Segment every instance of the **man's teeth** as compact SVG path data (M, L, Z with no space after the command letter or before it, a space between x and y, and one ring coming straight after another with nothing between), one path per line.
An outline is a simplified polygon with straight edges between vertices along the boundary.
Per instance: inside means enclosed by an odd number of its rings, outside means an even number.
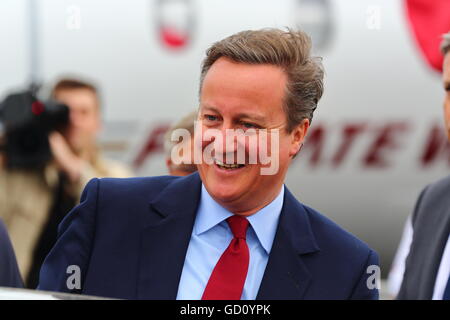
M226 164L221 161L217 159L215 159L215 162L219 167L227 169L234 169L239 168L244 166L245 165L239 164Z

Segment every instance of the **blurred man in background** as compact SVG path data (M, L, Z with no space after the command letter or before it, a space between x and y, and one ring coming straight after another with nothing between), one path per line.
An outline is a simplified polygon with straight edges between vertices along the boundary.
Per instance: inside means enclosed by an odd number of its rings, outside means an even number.
M412 216L408 218L402 240L390 275L391 281L402 276L404 269L404 276L397 299L419 299L450 300L450 195L450 176L428 186L423 190L417 202ZM444 107L444 118L448 137L450 141L450 31L445 36L440 48L444 56L443 71L443 83L445 92Z
M170 175L179 176L185 176L197 171L197 167L193 160L193 151L191 154L189 163L181 163L179 164L173 163L171 155L172 149L179 141L172 141L172 135L174 131L179 129L183 129L188 131L191 137L190 141L181 141L181 145L182 144L190 143L191 147L193 147L194 134L194 130L195 122L197 118L197 111L193 111L188 114L169 128L165 135L164 140L164 149L166 156L166 165L168 169ZM180 149L186 149L181 146L180 145Z
M14 252L6 228L0 218L0 287L16 287L20 288L23 286L20 274L18 268Z
M67 213L79 200L81 192L88 180L94 177L126 177L131 175L130 171L120 164L104 159L99 151L96 141L97 136L101 128L100 103L97 90L92 84L74 79L63 79L54 86L52 93L52 97L69 108L69 122L65 129L60 132L54 131L48 137L53 160L42 170L7 169L4 165L0 170L0 217L4 219L17 255L20 270L27 286L32 289L37 286L40 266L56 240L58 225ZM7 155L3 155L3 161L7 161Z

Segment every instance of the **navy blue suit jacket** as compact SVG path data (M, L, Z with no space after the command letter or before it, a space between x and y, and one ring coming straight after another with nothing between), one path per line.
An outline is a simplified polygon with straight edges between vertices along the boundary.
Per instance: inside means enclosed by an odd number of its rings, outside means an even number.
M22 280L19 271L17 264L16 259L13 248L10 241L6 228L0 219L0 287L13 287L22 288L23 286Z
M91 180L85 188L79 205L73 209L60 225L58 241L46 259L41 270L39 289L129 299L175 299L182 270L193 227L201 192L201 181L197 172L186 177L154 177L119 179L108 178ZM365 244L317 212L298 202L290 192L286 190L279 223L273 245L258 294L256 299L378 299L378 289L368 289L366 282L371 273L366 273L369 265L378 265L378 255ZM81 288L68 290L67 279L76 273L67 268L72 265L79 266Z

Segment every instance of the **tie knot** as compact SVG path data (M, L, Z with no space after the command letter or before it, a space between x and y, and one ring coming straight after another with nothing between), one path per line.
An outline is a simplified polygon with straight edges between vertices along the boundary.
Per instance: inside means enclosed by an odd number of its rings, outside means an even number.
M242 217L237 215L233 215L227 219L227 221L233 234L235 238L242 239L246 239L246 234L249 224L248 220L244 217Z

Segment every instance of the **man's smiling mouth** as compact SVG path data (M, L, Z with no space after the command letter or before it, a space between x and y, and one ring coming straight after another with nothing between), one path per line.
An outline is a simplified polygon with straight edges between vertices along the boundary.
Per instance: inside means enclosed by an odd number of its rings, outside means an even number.
M214 159L214 162L216 166L222 169L228 170L232 170L241 168L245 166L244 164L226 164L221 161L217 159Z

